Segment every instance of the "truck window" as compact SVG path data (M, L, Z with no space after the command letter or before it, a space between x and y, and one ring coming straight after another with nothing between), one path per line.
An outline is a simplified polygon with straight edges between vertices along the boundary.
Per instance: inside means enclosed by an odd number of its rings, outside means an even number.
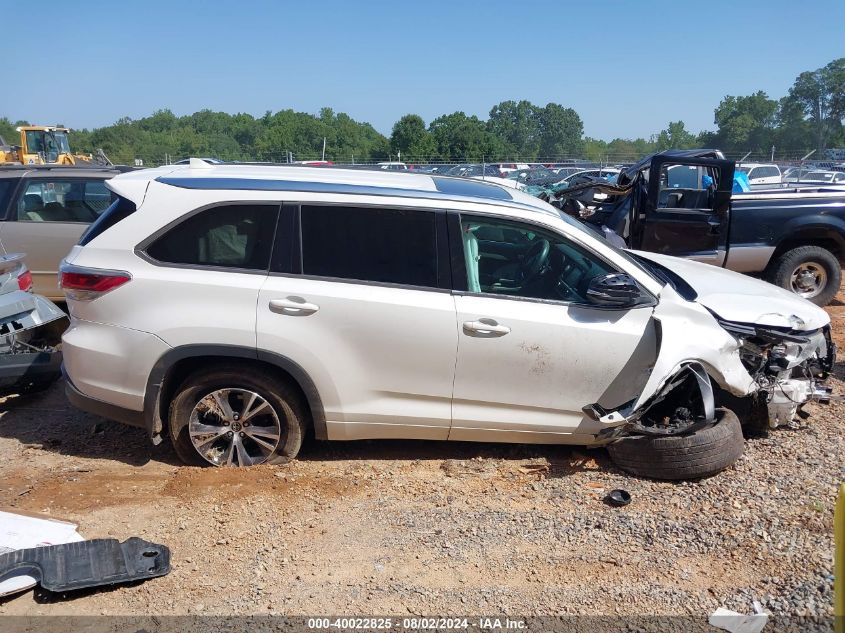
M711 199L717 183L718 175L714 169L698 165L666 164L661 168L660 183L657 205L657 209L673 209L677 208L694 209L708 209L711 205Z

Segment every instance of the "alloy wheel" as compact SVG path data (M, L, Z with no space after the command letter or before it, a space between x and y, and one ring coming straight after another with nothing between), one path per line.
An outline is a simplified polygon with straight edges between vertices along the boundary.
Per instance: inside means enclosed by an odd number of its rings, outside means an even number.
M239 388L222 388L209 393L199 400L191 412L188 425L189 437L198 454L211 464L218 466L251 466L265 462L275 453L282 439L281 424L275 409L259 393Z

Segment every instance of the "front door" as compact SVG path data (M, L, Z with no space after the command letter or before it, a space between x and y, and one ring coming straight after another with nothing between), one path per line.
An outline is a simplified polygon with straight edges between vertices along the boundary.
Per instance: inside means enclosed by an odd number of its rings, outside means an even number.
M453 271L457 289L458 352L453 399L451 440L561 443L589 443L601 426L581 413L584 406L597 403L608 409L617 408L635 398L644 385L656 355L656 337L651 317L652 309L649 305L623 310L600 309L589 305L584 295L589 279L615 271L611 265L562 236L533 224L465 215L451 224L450 242L460 245L462 256L452 258L463 263Z
M670 156L658 155L653 158L649 172L648 197L642 213L639 234L632 242L641 250L688 258L720 266L725 260L734 165L731 161L703 158L674 158Z

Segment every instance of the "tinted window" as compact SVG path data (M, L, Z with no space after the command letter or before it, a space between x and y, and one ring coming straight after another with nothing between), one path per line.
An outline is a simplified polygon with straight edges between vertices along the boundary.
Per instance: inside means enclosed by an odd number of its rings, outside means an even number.
M136 208L135 204L127 199L118 196L115 201L90 225L80 238L79 245L84 246L111 227L135 212Z
M147 250L148 255L161 262L182 264L263 270L268 268L279 208L274 205L226 205L205 210L180 223L150 245Z
M594 278L614 271L608 264L559 235L536 227L512 222L462 216L461 230L467 276L467 288L469 292L552 300L587 304L586 292L589 282Z
M373 208L303 206L301 210L303 273L308 275L432 287L437 287L437 274L435 213L423 211Z
M7 201L18 181L17 179L0 179L0 214L5 214ZM6 216L4 215L0 215L0 219Z
M114 196L106 187L102 179L92 180L74 179L61 181L47 180L37 180L29 181L17 204L17 219L21 221L50 222L74 222L91 223L110 206Z

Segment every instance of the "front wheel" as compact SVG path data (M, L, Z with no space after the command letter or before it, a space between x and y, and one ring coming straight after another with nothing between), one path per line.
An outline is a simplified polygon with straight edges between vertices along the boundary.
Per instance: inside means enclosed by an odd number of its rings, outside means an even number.
M196 372L188 377L179 388L170 406L168 420L169 434L177 455L188 465L204 465L245 467L264 463L273 464L283 463L295 457L301 446L305 434L303 408L297 393L282 382L251 367L239 366L235 368L211 368Z
M803 246L786 251L771 265L769 278L771 282L796 294L820 306L824 306L830 303L840 288L841 280L841 265L836 256L827 249L816 246Z
M686 435L666 436L654 436L646 435L625 437L608 446L608 451L614 463L623 470L645 478L672 480L695 479L713 475L732 465L744 453L744 440L740 423L736 415L728 409L720 408L716 410L716 422L712 425Z

